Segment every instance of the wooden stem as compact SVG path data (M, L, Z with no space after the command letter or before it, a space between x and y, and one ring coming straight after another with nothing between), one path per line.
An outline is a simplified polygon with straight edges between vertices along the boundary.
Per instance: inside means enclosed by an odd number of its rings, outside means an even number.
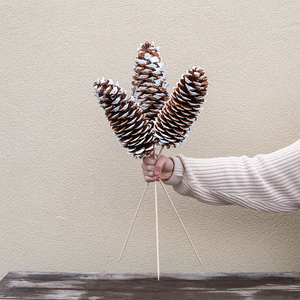
M204 267L202 262L192 242L192 241L189 236L187 230L186 230L184 225L173 203L173 202L170 197L161 179L159 179L160 182L166 194L166 195L170 202L180 222L189 241L196 255L198 260L200 263L202 267Z
M162 152L164 148L164 146L162 146L159 152L158 157L159 158L160 157Z
M158 182L154 181L154 185L155 199L155 211L156 229L156 243L157 261L157 272L158 282L159 280L160 274L160 270L159 253L159 242L158 225L158 205L157 188L157 183ZM154 158L155 156L155 149L154 151Z
M158 226L158 207L157 190L157 185L156 181L154 182L155 186L155 206L156 224L156 241L157 259L157 273L158 279L159 281L160 274L160 270L159 253L159 243Z
M138 213L140 207L143 199L147 190L148 186L149 186L149 182L147 182L144 191L140 200L137 208L131 225L126 238L123 248L121 252L121 255L120 255L118 263L119 263L121 259L126 246L132 229Z

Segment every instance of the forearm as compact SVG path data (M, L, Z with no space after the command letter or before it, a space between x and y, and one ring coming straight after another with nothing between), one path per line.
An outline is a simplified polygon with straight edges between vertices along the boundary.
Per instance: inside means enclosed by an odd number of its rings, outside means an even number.
M254 209L263 211L284 212L295 210L300 208L300 140L290 146L266 155L258 155L252 158L246 156L238 157L231 157L207 159L199 159L187 158L181 155L172 158L174 161L174 170L172 176L166 183L171 184L178 193L196 198L201 201L206 203L218 205L226 205L235 204Z

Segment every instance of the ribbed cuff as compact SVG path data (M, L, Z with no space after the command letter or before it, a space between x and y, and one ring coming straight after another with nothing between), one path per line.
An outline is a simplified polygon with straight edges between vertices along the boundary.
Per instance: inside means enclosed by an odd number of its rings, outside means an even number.
M166 184L175 186L178 185L180 183L183 177L183 169L184 171L183 165L180 159L181 158L175 157L170 157L171 160L172 158L174 165L174 167L173 172L170 178L166 181L163 182Z

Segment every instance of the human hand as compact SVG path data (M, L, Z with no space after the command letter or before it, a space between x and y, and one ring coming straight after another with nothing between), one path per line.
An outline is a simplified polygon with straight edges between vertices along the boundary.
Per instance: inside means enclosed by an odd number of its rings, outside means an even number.
M167 157L163 155L157 159L153 157L148 157L143 159L142 167L143 171L144 178L147 182L156 181L160 179L163 180L167 180L171 177L174 167L173 159L172 161L169 157Z

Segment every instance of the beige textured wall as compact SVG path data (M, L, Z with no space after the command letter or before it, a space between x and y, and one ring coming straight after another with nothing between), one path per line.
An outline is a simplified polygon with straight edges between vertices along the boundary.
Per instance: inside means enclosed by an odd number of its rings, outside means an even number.
M300 42L300 1L256 1L217 0L207 1L155 0L65 1L6 1L2 0L0 6L1 21L0 32L1 61L0 98L0 277L14 269L35 270L122 272L156 272L154 197L152 185L143 204L121 263L117 261L144 185L139 161L129 156L116 139L93 94L92 83L98 77L110 77L130 92L136 50L140 43L151 40L159 47L168 74L169 92L188 68L197 65L204 67L211 83L202 115L195 124L187 141L178 148L165 151L166 156L181 153L187 156L204 157L267 153L288 145L300 138L300 71ZM257 212L237 207L217 207L201 204L196 200L180 196L167 187L205 266L204 270L199 266L192 250L163 192L159 188L161 272L300 271L300 212L278 214Z

